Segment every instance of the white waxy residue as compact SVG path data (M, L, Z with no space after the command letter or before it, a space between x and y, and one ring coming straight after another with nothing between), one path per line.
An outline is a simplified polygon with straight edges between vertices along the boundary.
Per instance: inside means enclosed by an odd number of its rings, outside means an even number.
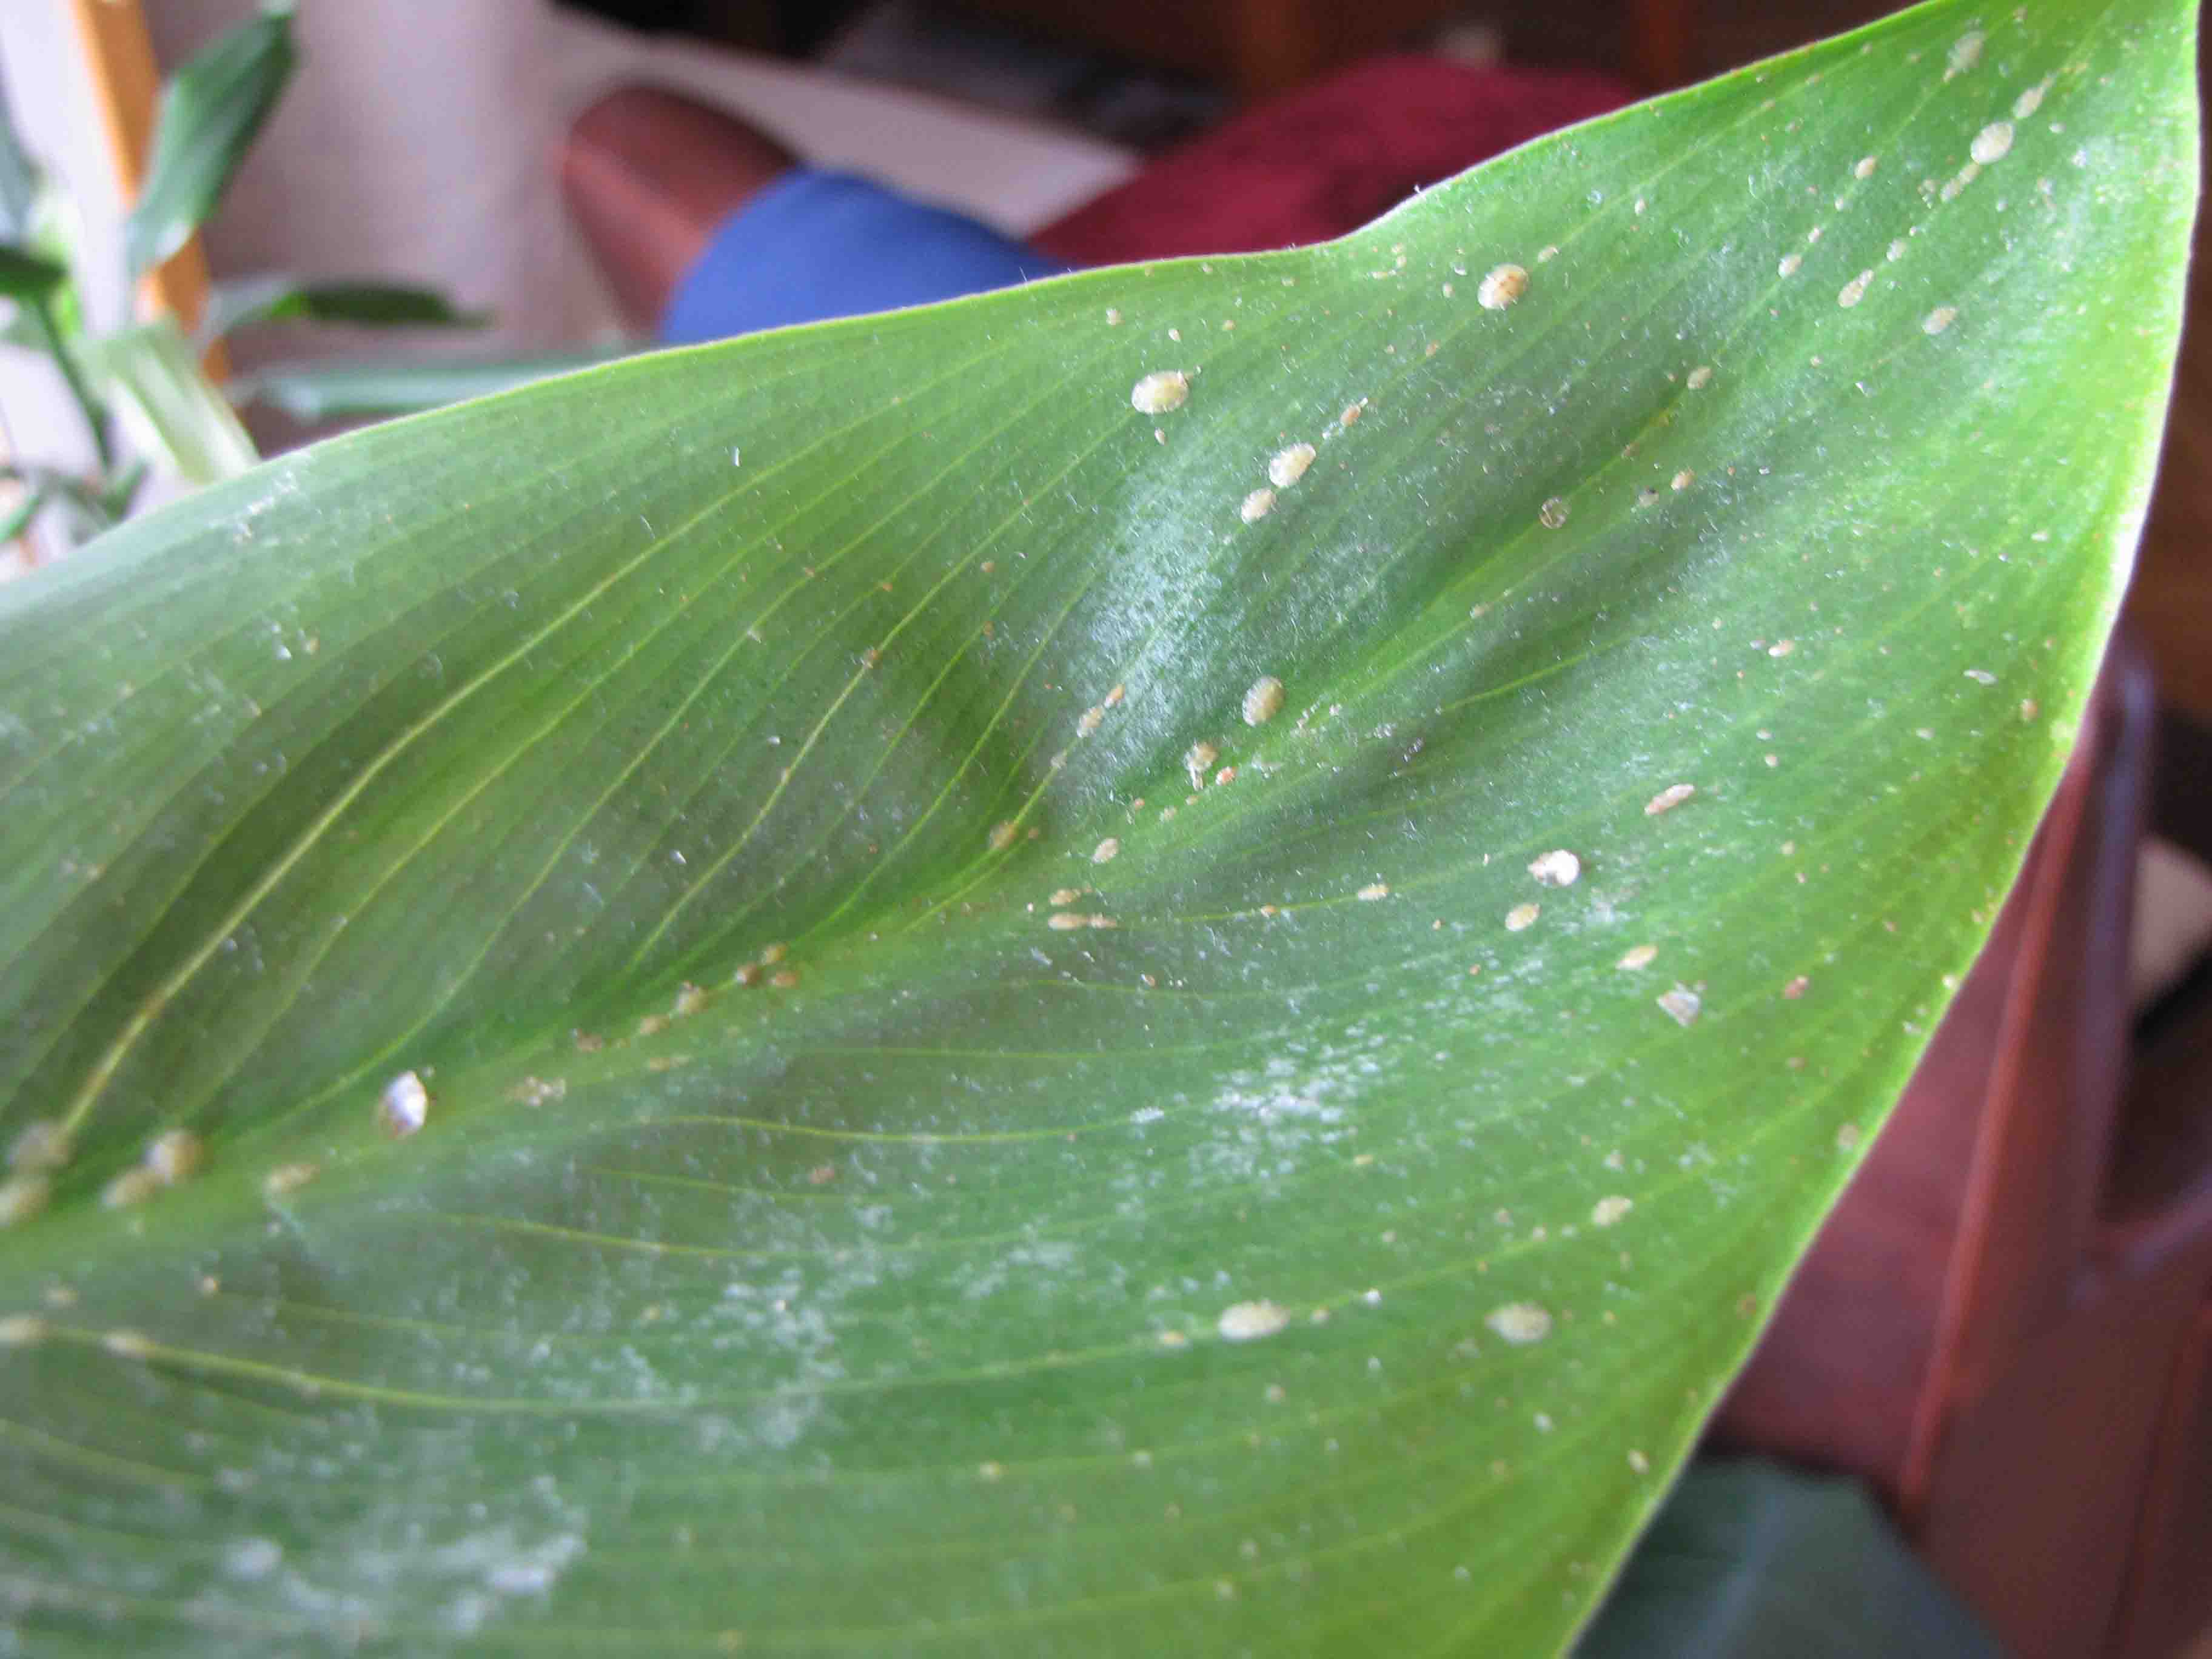
M1495 266L1482 280L1478 291L1480 305L1488 309L1501 310L1515 302L1527 289L1529 279L1528 271L1519 265L1508 263Z
M1530 875L1542 885L1563 887L1572 885L1580 877L1582 862L1573 852L1560 848L1545 853L1528 866Z
M1297 483L1304 475L1316 458L1316 453L1314 445L1300 442L1286 447L1272 458L1268 465L1267 472L1271 483L1279 489L1286 489Z
M1256 679L1244 694L1242 702L1242 715L1247 725L1255 726L1265 724L1280 712L1285 702L1285 689L1281 681L1271 675Z
M146 1169L164 1185L174 1185L190 1177L200 1166L204 1158L204 1147L198 1136L189 1129L179 1127L166 1131L149 1144L143 1159Z
M102 1189L101 1202L104 1207L113 1209L127 1208L146 1201L161 1191L162 1182L154 1171L143 1164L123 1171L109 1181Z
M1150 415L1162 414L1181 408L1188 399L1189 388L1187 376L1180 370L1169 369L1152 372L1139 379L1133 387L1130 396L1131 405L1138 411Z
M1486 1319L1485 1324L1505 1341L1518 1346L1536 1342L1549 1334L1553 1323L1551 1314L1540 1306L1528 1303L1511 1303L1494 1310Z
M56 1170L68 1163L71 1150L69 1136L58 1122L51 1120L36 1120L26 1124L11 1142L7 1159L9 1168L23 1170Z
M1987 167L2008 155L2014 138L2014 128L2008 121L1998 121L1987 125L1978 134L1970 145L1970 155L1973 161Z
M398 1075L386 1085L379 1099L379 1119L387 1132L401 1138L420 1132L426 1123L430 1102L426 1089L416 1073L410 1069Z
M275 1166L265 1174L262 1182L262 1191L265 1199L274 1200L286 1196L310 1184L319 1173L319 1166L311 1162L295 1162Z
M1237 1303L1223 1310L1216 1327L1222 1339L1231 1341L1247 1341L1271 1336L1285 1329L1290 1322L1289 1311L1267 1300Z
M45 1174L32 1172L15 1176L0 1183L0 1229L26 1222L44 1210L51 1196L51 1182Z

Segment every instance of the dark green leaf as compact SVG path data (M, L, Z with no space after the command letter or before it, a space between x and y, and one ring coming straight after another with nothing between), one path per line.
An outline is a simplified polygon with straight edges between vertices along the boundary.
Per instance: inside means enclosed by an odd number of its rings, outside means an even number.
M2194 199L2193 9L2180 0L2053 0L1998 15L1951 3L1521 149L1340 242L1265 257L1106 270L970 301L617 363L280 458L0 596L0 1121L27 1135L0 1270L0 1582L25 1647L173 1652L1532 1653L1561 1648L1597 1601L1978 951L2070 748L2151 479ZM1139 414L1132 385L1173 369L1188 402Z
M19 301L45 296L66 279L67 271L61 264L32 250L9 243L0 243L0 296Z
M388 359L319 361L272 366L240 380L231 389L240 403L261 402L304 421L313 422L413 413L487 395L611 360L614 353L582 351L493 361L442 359L395 362Z
M254 18L230 30L181 70L164 90L145 186L125 227L125 258L132 278L163 263L214 212L228 183L284 89L297 58L291 30L293 5L270 2Z
M1663 1659L1667 1655L1723 1659L2002 1659L2002 1650L1905 1546L1863 1489L1845 1479L1803 1473L1762 1460L1703 1458L1693 1462L1658 1514L1577 1651L1580 1659Z
M461 311L435 289L411 285L362 281L318 282L274 273L216 284L198 331L203 342L219 338L234 329L256 323L292 319L383 326L481 328L491 321L489 313Z

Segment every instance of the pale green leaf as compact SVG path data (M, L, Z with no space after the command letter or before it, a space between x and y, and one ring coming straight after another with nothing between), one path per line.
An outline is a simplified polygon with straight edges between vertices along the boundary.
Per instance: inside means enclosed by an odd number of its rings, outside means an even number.
M626 362L315 447L205 492L0 595L0 1092L10 1132L66 1135L67 1158L15 1175L0 1285L0 1595L33 1650L1095 1654L1550 1652L1570 1640L1654 1505L1978 947L2058 774L2129 563L2160 422L2194 193L2193 10L2174 0L2081 0L1994 15L1949 3L1520 150L1340 242L1272 256L1107 270L954 304ZM1188 401L1139 413L1132 386L1174 369Z
M274 364L238 381L231 389L242 403L261 403L308 422L413 413L501 392L611 359L607 351L575 351L502 359L324 360Z
M86 360L137 447L189 483L204 484L241 473L258 459L253 443L221 391L203 373L192 347L171 319L162 318L85 343Z

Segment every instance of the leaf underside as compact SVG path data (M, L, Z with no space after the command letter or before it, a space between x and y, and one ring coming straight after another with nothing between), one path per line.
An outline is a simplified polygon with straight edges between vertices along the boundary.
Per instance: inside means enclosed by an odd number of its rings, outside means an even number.
M625 362L313 447L207 491L0 597L0 1121L24 1143L0 1236L0 1609L35 1650L703 1652L1548 1652L1571 1638L1647 1516L1974 956L2063 763L2132 550L2162 413L2196 177L2191 15L2171 0L1987 12L1945 4L1519 150L1338 243L1258 258L1109 270L1002 295ZM386 1133L379 1103L411 1072L428 1103L418 1133ZM1248 523L1272 456L1303 442L1315 459ZM1188 401L1142 414L1132 384L1174 368ZM1576 855L1571 885L1530 873L1553 848Z

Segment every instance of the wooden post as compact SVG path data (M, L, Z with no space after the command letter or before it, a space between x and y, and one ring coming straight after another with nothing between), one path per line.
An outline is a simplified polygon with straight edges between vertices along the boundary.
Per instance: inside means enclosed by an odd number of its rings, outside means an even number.
M94 98L121 197L126 204L136 201L143 186L158 108L160 74L140 0L66 0L86 62ZM142 307L171 314L187 331L198 322L208 295L210 277L204 251L196 234L175 254L144 277L140 295ZM228 374L227 358L219 343L207 352L204 367L217 382Z

